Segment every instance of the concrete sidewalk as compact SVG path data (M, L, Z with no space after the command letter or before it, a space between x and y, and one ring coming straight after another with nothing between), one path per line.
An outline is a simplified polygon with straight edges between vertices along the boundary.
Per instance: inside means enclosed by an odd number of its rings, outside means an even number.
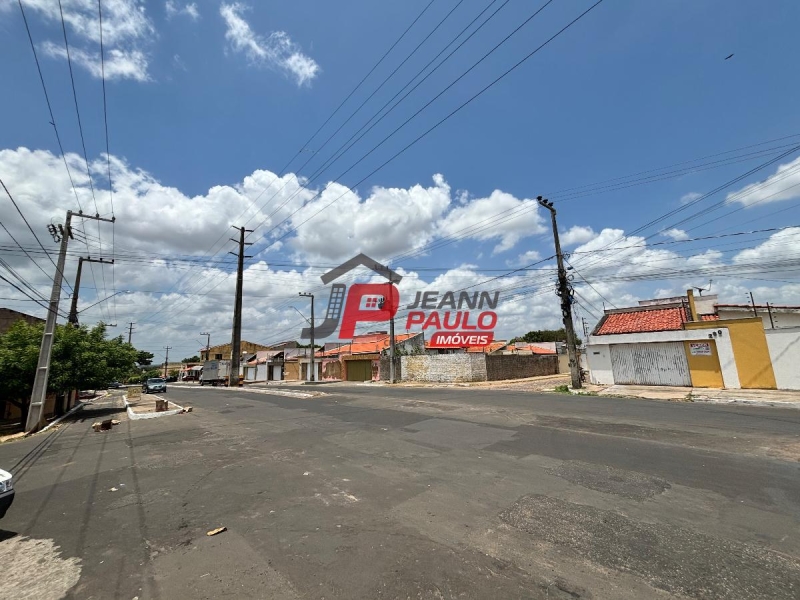
M616 396L655 399L673 401L750 404L762 406L782 406L800 408L800 391L784 390L738 389L720 389L662 386L618 385L607 386L587 385L583 390L596 393L601 396Z

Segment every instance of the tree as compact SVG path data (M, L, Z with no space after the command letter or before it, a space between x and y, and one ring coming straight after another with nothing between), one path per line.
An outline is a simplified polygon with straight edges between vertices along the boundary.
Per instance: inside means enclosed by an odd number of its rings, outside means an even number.
M512 339L512 342L521 341L528 343L557 342L566 342L566 332L564 328L556 330L539 330L529 331L521 337ZM580 339L576 339L576 343L580 345L581 341Z
M194 355L194 356L182 359L182 363L198 362L202 361L200 357L196 355Z
M152 363L152 359L154 358L154 354L149 352L143 351L138 351L137 356L136 362L141 366L150 366Z
M102 388L111 381L125 378L136 370L135 365L140 352L120 337L106 339L106 327L101 323L91 329L87 327L60 326L56 328L48 380L48 392L63 394L73 390ZM0 335L0 398L9 401L22 410L24 423L34 382L44 324L31 325L23 321L17 321L4 335Z
M173 369L169 370L169 376L177 378L179 376L180 372L180 370L178 369Z

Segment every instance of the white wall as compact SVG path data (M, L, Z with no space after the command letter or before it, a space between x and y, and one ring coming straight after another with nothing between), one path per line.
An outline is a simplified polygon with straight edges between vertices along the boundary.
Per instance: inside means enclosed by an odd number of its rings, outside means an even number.
M741 388L728 329L721 325L713 330L685 330L629 334L590 336L587 342L586 352L589 363L591 382L602 385L614 385L614 381L609 348L610 344L623 344L702 340L707 340L712 331L723 331L714 338L716 346L725 388L732 389L737 389Z
M766 330L765 333L778 389L800 389L800 327Z
M773 323L775 329L796 327L800 327L800 311L776 308L772 308L772 323L766 308L757 308L757 313L761 317L765 331L771 330ZM719 309L719 315L721 320L731 319L750 318L754 316L752 308L730 309L724 307Z

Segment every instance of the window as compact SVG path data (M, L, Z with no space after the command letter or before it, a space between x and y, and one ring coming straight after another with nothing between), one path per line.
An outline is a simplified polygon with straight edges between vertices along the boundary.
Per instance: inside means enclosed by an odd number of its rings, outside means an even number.
M220 360L224 357L223 356L222 354L215 354L215 360Z

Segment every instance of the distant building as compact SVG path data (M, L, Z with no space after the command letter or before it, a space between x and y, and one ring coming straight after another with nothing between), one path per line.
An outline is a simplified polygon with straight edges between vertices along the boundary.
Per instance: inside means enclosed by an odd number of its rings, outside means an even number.
M44 324L46 320L11 309L5 308L0 308L0 335L5 334L16 321L24 321L31 325Z

